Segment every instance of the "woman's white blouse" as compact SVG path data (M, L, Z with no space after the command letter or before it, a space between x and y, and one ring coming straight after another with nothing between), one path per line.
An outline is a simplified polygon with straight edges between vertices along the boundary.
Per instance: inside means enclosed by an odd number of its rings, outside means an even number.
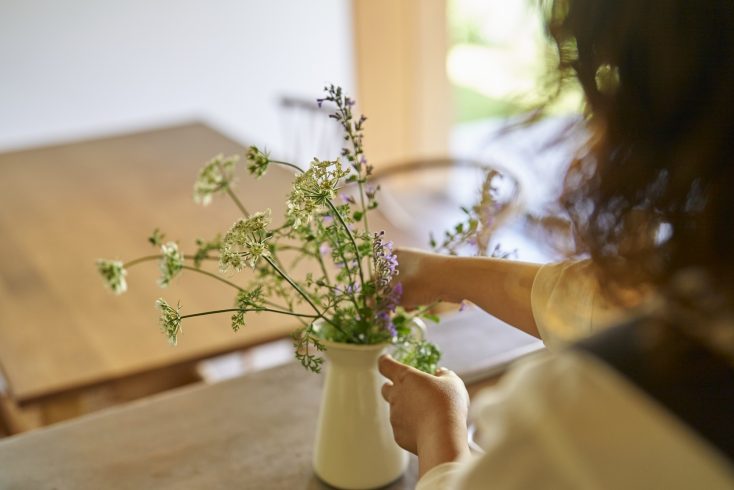
M541 267L534 281L531 296L533 314L543 340L554 354L545 353L520 363L511 370L497 387L483 391L472 402L472 419L478 428L479 442L486 452L470 461L443 464L426 473L417 486L417 490L532 489L734 489L732 467L684 425L608 367L594 358L574 351L563 351L563 346L621 319L621 314L602 300L588 261L551 264Z
M417 490L556 489L734 489L734 470L720 455L676 419L602 363L581 353L566 351L555 355L545 354L518 364L496 388L485 390L473 401L472 418L478 428L479 444L487 453L470 461L442 464L427 472L418 483Z
M622 315L619 309L614 308L605 301L599 291L598 283L591 269L592 265L588 260L580 261L555 263L542 266L537 273L533 283L531 294L531 304L533 316L542 339L549 349L554 350L590 334L620 320Z

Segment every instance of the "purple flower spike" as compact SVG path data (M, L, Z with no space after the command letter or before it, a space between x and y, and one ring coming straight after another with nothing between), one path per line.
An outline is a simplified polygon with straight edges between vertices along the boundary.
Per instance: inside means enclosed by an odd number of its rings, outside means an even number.
M397 330L392 320L389 320L387 325L386 327L387 329L390 333L391 338L397 337Z

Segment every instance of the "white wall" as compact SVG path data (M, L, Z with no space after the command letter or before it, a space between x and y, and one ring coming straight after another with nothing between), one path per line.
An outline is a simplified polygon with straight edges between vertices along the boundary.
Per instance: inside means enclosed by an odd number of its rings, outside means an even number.
M264 144L276 152L282 149L283 125L277 110L280 95L317 97L326 82L338 83L354 93L350 2L345 0L0 0L0 151L141 128L197 118L205 120L243 141Z

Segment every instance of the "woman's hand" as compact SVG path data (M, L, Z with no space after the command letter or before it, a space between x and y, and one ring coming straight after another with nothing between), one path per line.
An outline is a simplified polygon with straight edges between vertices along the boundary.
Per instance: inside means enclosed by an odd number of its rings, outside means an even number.
M379 361L380 372L390 380L382 386L382 395L390 405L390 418L396 442L403 448L419 456L420 475L437 465L446 462L455 461L469 453L467 438L467 417L469 400L467 391L461 379L454 372L441 368L435 376L421 372L398 362L388 355L381 357Z
M441 287L442 276L450 271L442 271L445 256L409 248L398 248L396 252L399 266L399 274L395 280L402 284L403 290L401 305L408 309L423 305L431 304L446 299L441 297Z

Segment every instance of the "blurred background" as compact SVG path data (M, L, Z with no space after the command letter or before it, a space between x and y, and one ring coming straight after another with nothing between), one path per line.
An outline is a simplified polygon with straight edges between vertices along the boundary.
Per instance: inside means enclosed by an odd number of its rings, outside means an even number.
M143 129L198 119L239 140L264 146L280 156L295 153L299 126L299 102L313 102L327 82L340 85L358 100L360 109L370 117L369 153L375 165L428 155L478 152L491 138L493 128L527 112L548 96L543 85L549 62L539 11L533 0L506 2L499 0L353 0L319 0L307 3L291 0L263 2L224 0L93 2L82 0L5 0L0 7L0 61L4 67L0 88L0 150L11 150ZM571 90L554 103L551 113L562 116L579 112L579 92Z
M130 236L142 242L149 223L172 222L171 214L185 213L186 221L169 227L186 236L187 221L218 230L232 221L232 209L224 210L218 224L181 205L188 201L196 167L215 152L235 151L240 145L259 144L277 157L305 165L312 157L335 158L341 145L341 135L315 101L326 84L340 85L357 100L357 110L367 115L366 152L381 183L388 224L407 233L409 244L427 247L429 232L439 233L462 215L458 207L476 202L486 168L496 168L508 177L500 185L513 213L492 238L517 260L550 261L555 255L527 230L555 198L564 168L578 141L557 141L560 130L581 117L579 88L570 87L548 105L543 118L532 125L515 127L553 93L548 76L554 61L544 36L541 15L534 0L268 0L127 0L123 2L80 0L3 0L0 6L0 178L7 186L0 189L0 230L5 230L7 259L0 263L0 373L4 373L5 417L36 417L29 425L43 424L109 404L109 398L128 399L166 387L162 384L121 395L100 391L96 365L72 345L61 357L81 364L55 387L33 379L51 376L37 366L44 358L34 342L49 333L49 317L66 328L82 317L93 326L119 306L120 298L105 297L91 264L98 255L136 255ZM29 293L23 279L59 260L32 249L32 243L67 243L69 250L81 250L67 235L88 243L102 220L118 220L123 229L92 245L69 266L90 275L89 287L58 295L60 304L76 303L77 314L64 323L54 314L38 318L29 313L33 297L20 309L20 294L38 294L56 287L67 292L68 281L40 283ZM243 347L231 345L231 332L223 331L213 347L180 349L191 357L174 360L178 368L196 357L198 375L215 377L230 368L240 373L242 366L265 366L291 354L288 341L202 367L201 358ZM157 331L153 310L140 313L154 337L150 364L128 367L106 351L101 356L115 381L165 366L166 356L155 349L167 349ZM172 194L158 195L137 208L125 205L145 195L144 182L164 159L178 160L155 175ZM90 384L98 387L72 408L37 408L70 386L79 394ZM86 340L100 350L125 343L124 331L112 342L96 331ZM138 303L130 303L115 329L122 329ZM176 152L160 151L160 135L167 135ZM18 270L17 251L28 254L28 268ZM147 307L157 293L145 291L137 299ZM140 358L138 338L132 338L125 347ZM97 316L79 298L91 298L99 310ZM66 194L43 200L63 183ZM168 180L171 173L182 172L181 182ZM250 338L253 346L273 338ZM74 171L64 171L82 160L87 161ZM60 370L49 361L48 373ZM198 345L193 333L189 345Z
M242 144L257 144L278 157L305 164L313 157L334 158L340 147L339 133L314 103L326 83L338 84L358 100L358 109L369 117L366 153L378 171L401 162L418 162L432 158L468 159L505 168L521 180L523 207L538 215L557 190L557 179L575 141L551 146L560 126L580 113L580 91L572 86L545 108L547 117L539 124L506 134L501 129L516 123L549 98L554 89L547 78L554 59L544 36L541 12L535 0L504 2L500 0L320 0L307 3L290 0L263 2L226 0L92 2L81 0L7 0L0 6L0 62L5 69L0 82L0 151L9 151L199 121ZM454 198L466 205L478 186L467 185L476 175L464 172L452 175ZM424 186L447 177L442 172L421 173ZM527 244L521 244L521 259L542 260Z

